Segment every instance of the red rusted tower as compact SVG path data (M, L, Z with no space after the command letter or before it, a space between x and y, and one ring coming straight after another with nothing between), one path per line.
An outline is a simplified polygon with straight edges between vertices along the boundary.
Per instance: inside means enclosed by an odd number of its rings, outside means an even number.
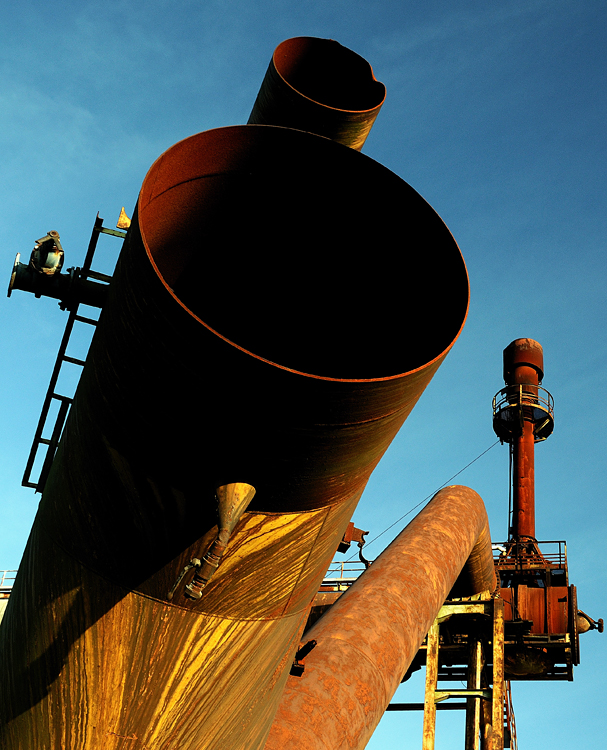
M532 339L521 338L513 341L504 351L504 387L493 399L493 426L498 437L510 446L512 484L511 514L508 539L496 561L496 571L500 580L499 594L505 603L506 635L506 672L511 679L573 679L573 666L579 664L579 633L594 628L602 630L602 620L596 622L578 610L575 586L569 584L565 541L537 541L535 525L534 444L549 438L554 426L553 397L541 385L544 367L542 346Z
M504 442L509 442L511 453L512 493L512 513L508 539L520 542L535 541L534 444L545 439L552 433L554 424L552 395L540 386L543 376L543 350L540 344L532 339L522 338L514 340L504 351L504 375L505 387L495 396L493 404L493 426L498 437Z

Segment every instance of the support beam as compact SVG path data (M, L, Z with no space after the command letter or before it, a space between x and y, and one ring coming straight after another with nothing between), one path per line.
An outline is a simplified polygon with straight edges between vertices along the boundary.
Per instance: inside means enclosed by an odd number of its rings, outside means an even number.
M439 624L437 619L430 628L427 638L426 677L424 712L423 737L422 750L434 750L436 725L436 710L435 695L437 686L438 670L439 634Z
M481 718L481 703L482 699L479 697L467 697L466 724L465 750L478 750L479 746L479 742ZM467 688L471 690L479 690L481 686L482 671L484 664L482 641L477 637L471 640L469 647L469 658Z
M505 690L504 675L504 603L502 599L494 599L493 634L493 689L492 712L492 728L493 750L503 750L504 734L504 694Z

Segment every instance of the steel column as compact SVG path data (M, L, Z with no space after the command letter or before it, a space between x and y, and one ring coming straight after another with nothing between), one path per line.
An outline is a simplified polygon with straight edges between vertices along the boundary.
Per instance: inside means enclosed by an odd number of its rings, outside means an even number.
M504 665L504 601L497 597L494 601L493 632L492 657L493 661L492 696L492 732L493 750L503 750L504 732L504 706L505 688Z
M437 619L435 620L428 633L427 639L425 692L423 730L422 750L434 750L435 745L436 723L436 708L435 695L437 686L439 643L439 635L440 627Z
M522 538L526 537L535 538L535 514L534 455L535 447L534 426L532 422L524 420L522 427L522 434L514 439L512 444L513 466L513 517L512 522L514 538ZM532 368L523 368L530 371Z
M465 750L478 750L479 744L481 717L481 704L482 698L478 697L467 697ZM468 689L479 690L481 687L481 678L483 666L483 645L481 640L477 638L471 637L471 641L469 645L469 653L468 676L467 685Z

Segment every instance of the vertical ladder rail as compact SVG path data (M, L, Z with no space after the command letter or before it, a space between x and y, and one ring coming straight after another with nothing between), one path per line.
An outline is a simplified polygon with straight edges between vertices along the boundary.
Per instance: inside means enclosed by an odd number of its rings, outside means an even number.
M33 488L37 491L42 492L54 453L57 445L53 445L53 438L46 440L42 435L53 399L62 401L53 435L55 435L60 417L66 418L68 409L63 405L69 400L68 407L73 399L67 397L63 397L56 393L55 390L65 355L67 347L77 315L76 310L72 310L69 315L59 349L46 394L23 477L22 485ZM31 482L31 474L40 444L47 444L47 450L44 465L49 467L42 482L42 474L37 482ZM59 427L59 438L63 427L63 423Z

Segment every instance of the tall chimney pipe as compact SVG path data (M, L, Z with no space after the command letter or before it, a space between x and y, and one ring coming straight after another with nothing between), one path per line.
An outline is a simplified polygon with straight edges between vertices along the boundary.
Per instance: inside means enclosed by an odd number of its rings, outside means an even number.
M552 396L540 386L543 376L543 349L538 342L528 338L515 339L503 352L505 388L494 398L494 430L501 440L510 443L512 463L512 518L509 533L511 540L535 540L534 443L545 439L551 434L553 427Z

